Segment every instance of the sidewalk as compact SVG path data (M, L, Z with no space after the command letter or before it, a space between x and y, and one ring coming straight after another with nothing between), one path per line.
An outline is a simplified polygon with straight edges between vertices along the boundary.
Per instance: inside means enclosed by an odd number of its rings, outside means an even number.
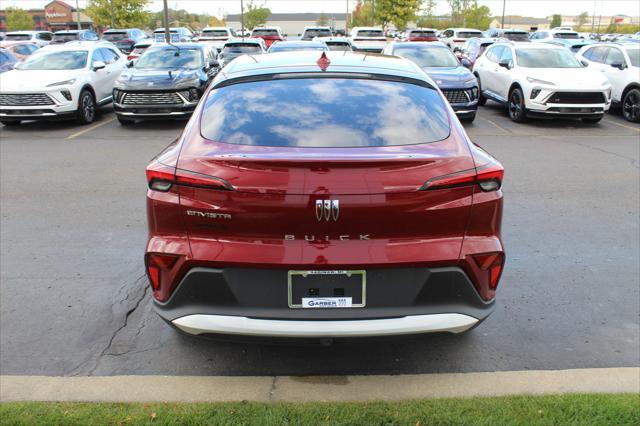
M640 367L620 368L576 369L572 370L430 374L385 376L337 376L315 377L269 376L261 377L128 376L72 377L18 376L0 376L0 401L57 401L136 402L216 402L239 401L273 402L278 401L296 402L325 401L337 402L381 400L385 401L429 398L495 396L527 394L536 395L570 393L640 393Z

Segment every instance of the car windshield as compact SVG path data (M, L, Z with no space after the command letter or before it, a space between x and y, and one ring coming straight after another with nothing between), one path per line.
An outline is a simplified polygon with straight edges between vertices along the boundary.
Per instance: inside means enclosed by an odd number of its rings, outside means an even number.
M528 33L514 32L504 32L503 37L509 40L514 41L529 41L529 37Z
M145 52L135 64L135 68L144 69L197 69L204 67L202 55L199 49L188 49L182 48L178 49L170 48L165 49L160 49L146 50Z
M229 54L236 54L241 53L246 54L257 53L261 51L261 49L259 45L252 43L246 43L242 44L238 44L226 45L221 52L222 55Z
M411 60L421 67L457 67L459 64L454 54L448 48L442 47L417 47L409 45L405 46L397 46L394 50L394 54Z
M583 68L582 64L577 60L569 50L563 49L553 49L531 48L529 49L516 49L517 64L520 66L530 68Z
M463 31L459 31L461 32L457 32L456 38L465 38L482 37L482 33L478 31L479 32Z
M635 48L637 49L626 49L626 51L629 57L632 66L636 67L640 67L640 49Z
M330 30L328 29L307 29L306 31L305 29L304 37L313 37L330 36L332 35Z
M223 30L203 30L201 36L208 37L227 37L228 35L227 31Z
M254 36L277 36L279 35L277 30L273 29L257 29L253 31L251 35Z
M288 45L283 45L275 44L271 47L270 52L298 51L325 51L328 49L323 45L298 44Z
M88 53L87 51L52 51L47 53L41 53L31 56L19 65L19 69L24 70L70 70L81 69L86 66Z
M579 34L575 33L568 32L566 33L556 33L552 36L555 38L562 39L578 39L580 38Z
M213 90L205 102L201 126L202 135L211 140L233 144L260 146L301 147L327 147L332 148L406 145L432 142L444 139L449 135L449 120L444 102L436 90L404 82L325 77L313 79L286 79L239 83ZM402 111L402 114L389 114L389 111Z
M382 30L361 30L357 32L357 37L373 37L384 38L384 36Z
M107 32L103 34L103 39L111 41L117 41L127 39L128 37L126 32Z
M7 34L5 40L8 41L27 41L31 39L31 35L27 34Z
M76 33L67 33L63 34L55 34L53 37L52 41L57 42L66 42L71 41L78 40L78 34Z

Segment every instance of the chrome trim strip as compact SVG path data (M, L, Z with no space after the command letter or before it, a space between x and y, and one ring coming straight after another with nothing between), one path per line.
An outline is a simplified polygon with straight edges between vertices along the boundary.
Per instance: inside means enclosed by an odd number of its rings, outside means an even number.
M461 333L469 329L478 323L478 319L462 314L452 313L419 315L382 319L331 321L297 320L273 320L234 316L193 314L182 317L171 321L174 325L186 333L193 334L213 333L252 336L279 337L305 337L310 338L335 337L383 336L439 332Z

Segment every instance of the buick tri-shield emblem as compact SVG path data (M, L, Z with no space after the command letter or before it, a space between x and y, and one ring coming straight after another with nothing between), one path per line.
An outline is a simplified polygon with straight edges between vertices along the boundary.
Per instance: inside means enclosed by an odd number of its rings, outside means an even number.
M331 221L329 220L337 221L339 214L339 200L316 200L315 211L316 217L318 221Z

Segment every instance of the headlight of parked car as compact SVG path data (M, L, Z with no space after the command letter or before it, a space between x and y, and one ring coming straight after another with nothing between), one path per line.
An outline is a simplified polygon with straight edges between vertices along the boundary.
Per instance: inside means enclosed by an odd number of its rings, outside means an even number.
M64 85L72 85L77 80L74 78L72 79L71 79L59 82L49 84L47 87L61 86Z
M554 86L555 84L552 82L547 81L538 79L532 77L528 77L526 78L529 83L539 84L546 85Z

